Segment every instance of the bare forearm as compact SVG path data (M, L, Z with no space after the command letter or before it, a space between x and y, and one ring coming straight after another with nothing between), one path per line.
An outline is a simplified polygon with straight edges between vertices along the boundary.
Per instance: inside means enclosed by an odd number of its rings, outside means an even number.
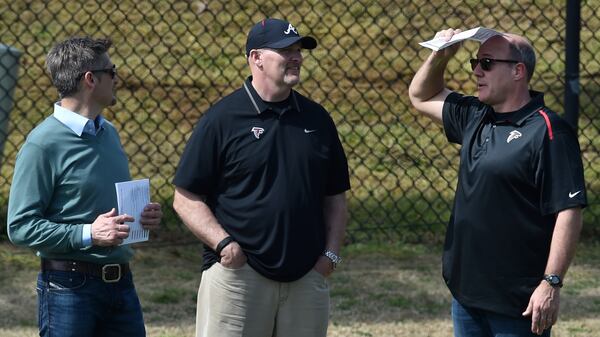
M548 261L545 272L547 274L557 274L563 279L573 258L576 246L582 226L582 210L579 208L572 208L560 212L557 216L555 227L553 233L551 246Z
M556 221L553 233L549 256L545 271L545 274L557 274L563 279L574 255L576 244L578 240L582 225L581 208L573 208L559 212ZM523 316L531 316L531 332L541 335L544 330L556 323L558 317L560 298L560 287L551 286L548 282L541 280L531 297Z
M445 85L444 74L448 61L447 59L442 59L435 57L435 53L432 53L416 73L411 82L409 88L409 95L412 101L426 101L443 91L446 87Z
M444 74L449 60L454 57L461 44L456 44L441 50L432 52L419 69L413 78L409 87L409 97L413 106L422 114L430 118L438 124L442 124L443 120L443 108L445 99L452 92L445 86ZM461 30L447 29L437 33L435 37L448 40L455 34L459 33Z
M229 235L218 222L211 210L205 202L203 197L198 196L183 189L176 188L173 205L175 210L183 222L196 237L213 249L215 249L218 243L224 238Z
M441 124L443 118L442 113L445 99L452 92L445 87L444 76L444 72L448 59L435 56L434 52L418 71L413 79L409 88L409 94L411 102L417 111L430 118L436 123Z
M337 253L339 252L344 240L346 227L348 219L348 214L345 193L342 193L337 195L326 197L324 201L324 212L326 227L326 232L327 236L326 241L326 248Z

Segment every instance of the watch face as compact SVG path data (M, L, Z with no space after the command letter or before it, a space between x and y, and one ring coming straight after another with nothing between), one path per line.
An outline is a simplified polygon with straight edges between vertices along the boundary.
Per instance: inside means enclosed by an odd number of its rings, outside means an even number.
M560 285L561 282L559 277L556 275L547 275L545 279L546 279L547 283L548 281L552 286Z

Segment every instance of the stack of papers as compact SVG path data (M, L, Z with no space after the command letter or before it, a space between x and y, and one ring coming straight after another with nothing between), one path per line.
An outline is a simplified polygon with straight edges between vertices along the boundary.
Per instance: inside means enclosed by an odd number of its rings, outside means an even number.
M149 179L141 179L125 182L115 183L119 214L127 214L133 216L136 221L127 223L130 227L129 237L123 240L122 244L131 244L131 243L147 241L149 238L149 230L144 229L140 223L141 214L144 208L150 201L150 188Z
M480 27L478 27L453 35L451 39L447 41L445 38L438 38L423 42L419 43L422 46L433 50L438 51L452 45L468 39L477 41L481 43L485 42L489 38L496 35L500 35L504 34L491 29Z

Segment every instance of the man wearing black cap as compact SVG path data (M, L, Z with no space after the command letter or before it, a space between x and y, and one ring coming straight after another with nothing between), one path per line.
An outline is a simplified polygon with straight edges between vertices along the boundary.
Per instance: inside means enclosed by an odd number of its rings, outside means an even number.
M329 292L326 278L341 260L339 253L347 220L345 193L350 187L347 163L334 123L325 109L292 89L300 81L300 70L303 59L300 49L314 49L317 44L313 37L301 37L295 27L288 22L276 19L266 19L256 24L247 36L246 57L252 74L240 88L211 107L198 123L183 153L174 181L176 188L173 206L185 224L205 244L203 272L198 297L196 336L250 336L263 337L268 336L305 337L326 336L329 310Z

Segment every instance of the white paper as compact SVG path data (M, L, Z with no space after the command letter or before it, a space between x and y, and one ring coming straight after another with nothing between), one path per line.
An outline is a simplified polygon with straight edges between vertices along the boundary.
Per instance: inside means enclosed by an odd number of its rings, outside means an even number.
M478 27L453 35L452 37L448 42L443 38L439 38L419 43L422 46L433 50L438 51L454 44L468 39L477 41L481 43L485 42L489 38L496 35L502 35L503 33L490 29L482 27Z
M149 230L145 230L140 223L141 214L144 208L150 201L150 188L149 179L140 179L131 181L115 183L116 192L118 203L118 214L127 214L133 216L135 221L126 223L130 226L130 230L128 238L124 239L122 244L129 244L137 242L147 241L149 238Z

